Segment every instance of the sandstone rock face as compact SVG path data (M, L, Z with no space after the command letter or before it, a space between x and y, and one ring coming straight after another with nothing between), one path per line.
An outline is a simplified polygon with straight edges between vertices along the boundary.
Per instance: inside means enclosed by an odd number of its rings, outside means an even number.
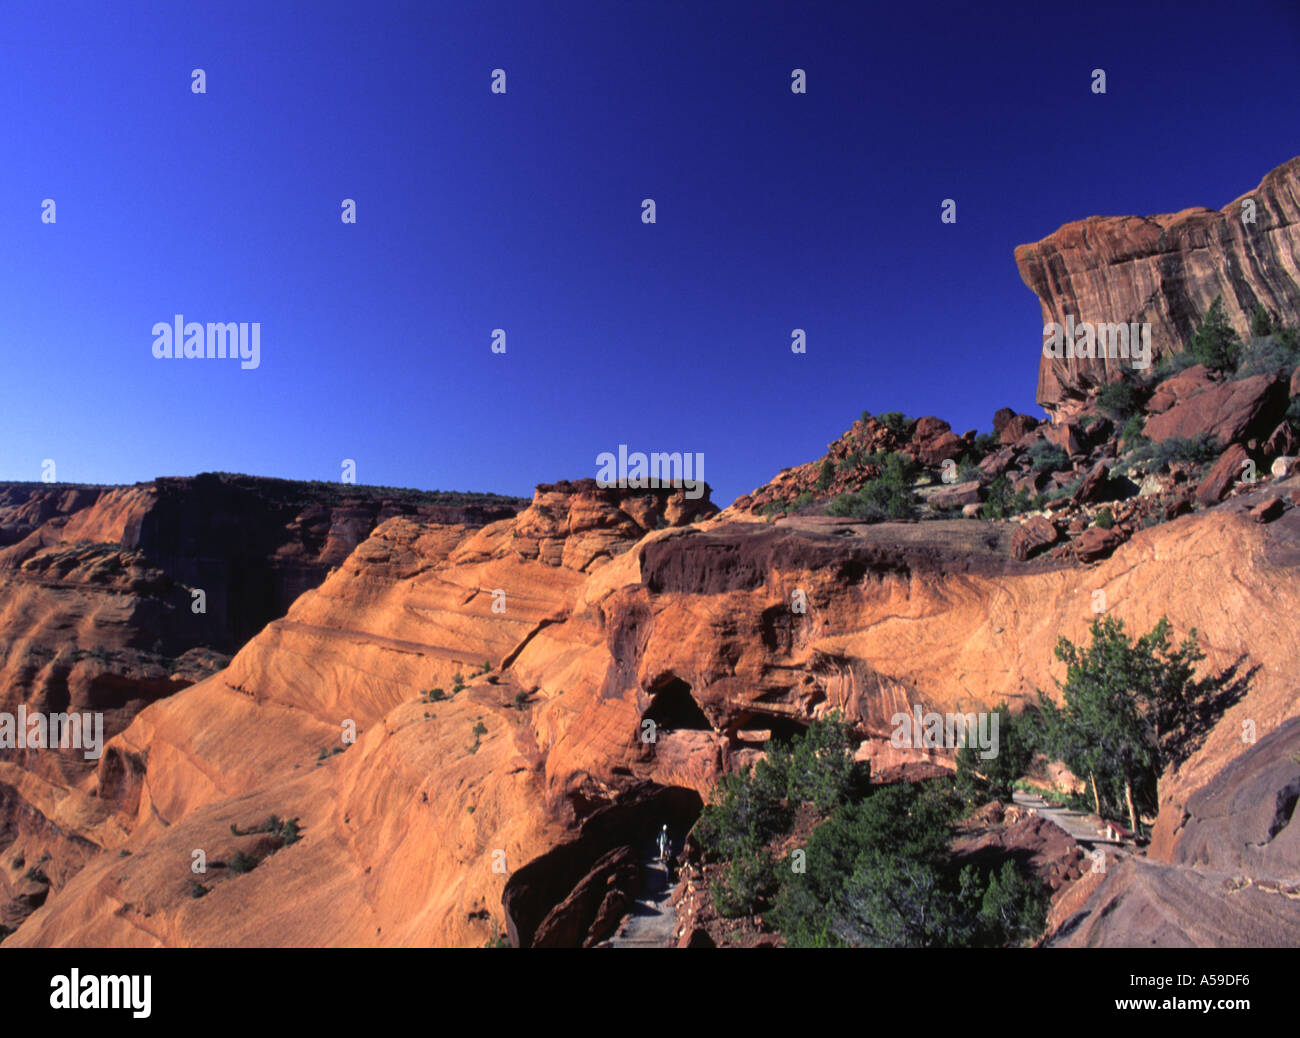
M953 846L955 862L961 866L996 867L997 862L1012 856L1051 890L1056 891L1069 881L1078 879L1088 864L1078 843L1061 828L1040 815L1027 815L1005 828L976 837L959 837ZM986 806L981 812L984 819L995 822L1003 820L1002 810L988 810Z
M0 484L0 685L0 711L91 712L102 714L105 741L124 730L141 709L219 671L248 638L287 611L294 598L316 586L368 536L382 517L404 514L451 525L461 535L473 525L513 514L524 503L504 498L454 506L455 495L426 495L211 474L126 487L67 487L39 484ZM0 749L0 847L17 846L32 861L50 854L45 871L56 889L104 845L120 841L123 831L104 801L85 792L101 762L76 749ZM31 893L0 878L0 926L11 927L33 907ZM204 592L204 612L193 610L194 590Z
M1274 428L1287 408L1286 386L1268 376L1261 375L1218 384L1182 399L1166 411L1148 418L1143 433L1157 443L1172 437L1194 438L1211 435L1220 447L1255 436L1263 437Z
M1199 208L1158 216L1093 217L1067 224L1042 241L1017 247L1016 259L1023 281L1041 299L1043 324L1065 324L1067 314L1077 323L1151 323L1152 359L1183 350L1215 297L1222 294L1229 321L1244 335L1256 304L1281 314L1300 314L1300 157L1268 173L1257 188L1218 211ZM1050 413L1071 413L1091 389L1132 372L1131 362L1118 358L1050 358L1041 354L1037 399ZM1256 223L1243 225L1241 202L1248 197L1256 203Z
M554 485L518 516L467 531L404 515L382 522L325 581L244 646L227 669L146 708L111 743L89 788L71 790L0 762L0 778L25 812L87 844L86 859L60 864L41 903L4 944L479 945L503 932L521 943L595 940L631 887L626 853L672 803L684 818L733 764L753 757L748 733L788 731L833 708L853 719L863 743L889 751L893 715L914 705L947 712L1029 701L1061 673L1050 651L1059 635L1085 642L1093 590L1105 590L1113 613L1136 630L1167 614L1177 635L1197 626L1214 669L1246 656L1259 671L1198 752L1161 784L1167 811L1181 812L1189 797L1240 751L1241 718L1253 718L1263 734L1294 713L1292 663L1300 648L1300 523L1294 510L1265 526L1228 507L1140 531L1086 573L1064 561L1014 562L1005 527L958 520L870 525L830 519L666 524L667 502L608 497L580 484ZM201 900L176 881L196 846L230 854L230 823L245 827L271 813L300 819L303 838L244 875L217 875ZM912 767L951 767L951 754L916 750ZM561 848L577 846L561 870L530 866ZM459 672L468 686L435 703L420 692L454 687ZM35 834L0 852L35 850ZM644 721L654 721L656 741L643 743ZM356 725L355 743L340 740L347 721ZM792 609L793 591L803 591L807 610Z
M1150 846L1148 860L1132 857L1116 862L1070 918L1060 921L1050 944L1069 947L1102 946L1193 947L1296 947L1300 941L1300 824L1293 820L1300 791L1300 766L1293 760L1300 749L1300 717L1278 725L1253 746L1230 760L1213 779L1188 799L1184 810L1163 810Z

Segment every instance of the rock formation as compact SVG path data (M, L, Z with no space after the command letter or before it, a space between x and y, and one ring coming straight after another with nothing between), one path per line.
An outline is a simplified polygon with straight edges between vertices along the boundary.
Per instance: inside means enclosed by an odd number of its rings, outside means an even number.
M1229 321L1244 336L1256 306L1281 315L1300 315L1300 158L1294 158L1267 174L1256 189L1217 210L1195 208L1154 216L1093 217L1069 223L1037 243L1019 246L1014 253L1023 281L1041 300L1044 325L1066 321L1115 324L1150 323L1153 359L1183 350L1215 297L1222 295ZM1040 358L1037 401L1054 415L1069 416L1088 390L1118 377L1132 377L1132 363L1121 359ZM1253 200L1255 223L1243 223L1243 200Z

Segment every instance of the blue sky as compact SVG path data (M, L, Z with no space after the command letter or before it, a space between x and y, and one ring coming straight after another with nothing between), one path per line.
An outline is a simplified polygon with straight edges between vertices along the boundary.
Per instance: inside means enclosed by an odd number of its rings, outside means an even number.
M941 415L958 430L987 428L1000 405L1033 412L1041 311L1015 268L1012 249L1085 215L1160 212L1228 202L1300 150L1300 2L1095 4L603 2L529 3L39 3L0 7L0 92L6 149L0 168L0 480L38 479L49 457L61 481L126 482L215 470L304 479L337 479L350 458L362 483L529 494L536 483L595 475L597 453L629 449L702 452L715 499L724 504L790 465L817 458L863 409ZM260 322L262 364L153 358L151 327L179 312L188 320ZM791 69L807 69L808 94L790 93ZM791 329L807 330L808 354L790 352ZM1108 71L1107 95L1089 91L1094 67ZM957 200L957 224L940 223L942 199ZM342 199L357 200L357 224L340 222ZM507 94L490 93L492 69L506 70ZM492 329L506 329L507 353L489 351ZM191 69L205 69L207 94L191 93ZM641 199L656 200L657 223L641 223ZM57 223L41 223L42 199L55 199Z

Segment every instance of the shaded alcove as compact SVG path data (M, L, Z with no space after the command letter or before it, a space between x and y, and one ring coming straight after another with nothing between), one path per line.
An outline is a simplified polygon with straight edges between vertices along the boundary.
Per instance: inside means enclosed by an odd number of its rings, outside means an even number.
M771 714L762 712L746 711L734 721L729 731L734 740L736 731L745 730L769 730L773 741L783 744L788 744L797 736L802 736L807 729L807 724L794 718L779 714Z
M690 685L676 676L672 676L651 691L651 701L642 718L653 721L657 728L668 730L712 730L712 724L692 695Z

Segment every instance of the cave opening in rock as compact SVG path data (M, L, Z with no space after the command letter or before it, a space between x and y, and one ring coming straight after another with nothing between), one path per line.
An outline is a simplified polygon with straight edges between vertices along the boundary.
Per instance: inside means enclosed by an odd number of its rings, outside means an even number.
M674 676L652 690L651 704L642 717L654 722L657 727L667 730L712 730L712 726L704 712L691 694L691 685Z
M732 737L744 742L756 742L753 738L740 738L739 732L754 733L766 731L770 733L769 740L784 745L789 745L797 736L801 736L807 731L807 725L799 720L782 715L753 712L748 712L736 721L734 725L735 733ZM768 740L756 740L764 743Z
M638 898L647 895L656 836L662 826L667 826L673 849L679 853L704 804L700 794L691 788L642 783L627 790L583 821L577 836L519 867L506 882L502 897L510 942L515 947L593 947L611 936L625 917L638 911Z

